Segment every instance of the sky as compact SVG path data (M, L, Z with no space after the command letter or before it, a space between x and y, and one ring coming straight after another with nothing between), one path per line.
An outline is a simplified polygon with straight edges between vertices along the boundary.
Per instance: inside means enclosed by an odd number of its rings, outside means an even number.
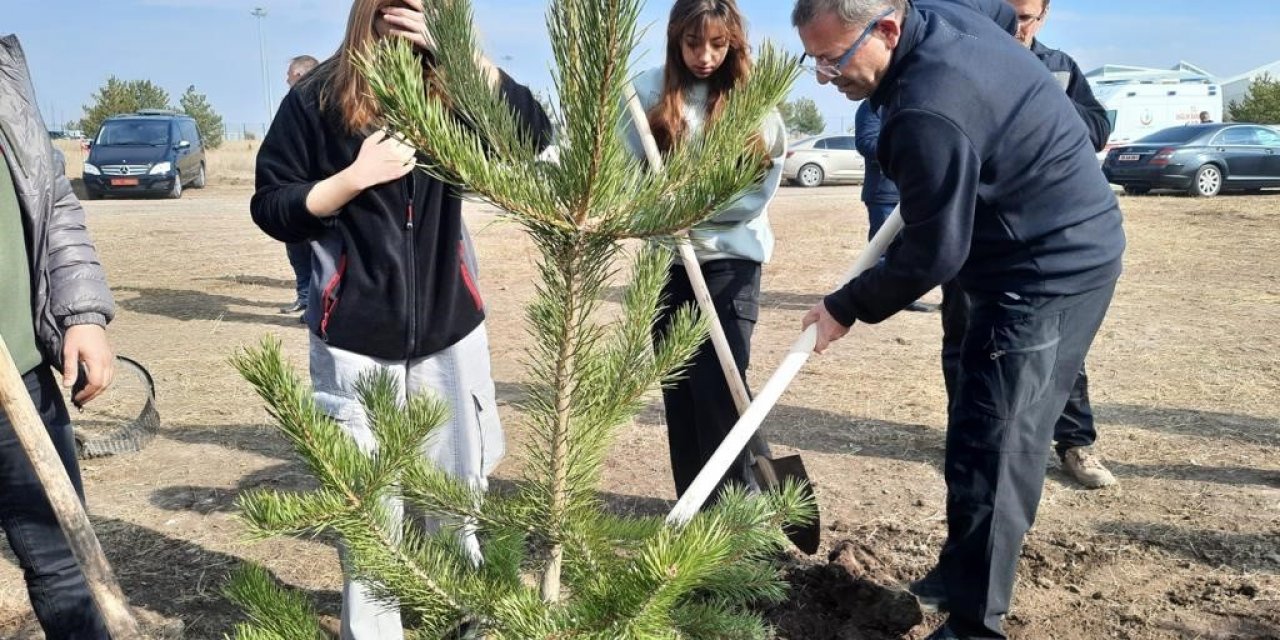
M340 41L352 0L56 0L0 0L0 34L16 33L23 43L46 121L60 124L80 117L93 92L111 75L127 80L148 79L169 90L173 103L190 84L205 95L230 126L262 127L287 88L284 81L288 59L308 53L322 59L332 54ZM1039 39L1074 56L1084 71L1105 64L1126 64L1167 68L1184 59L1226 78L1280 59L1280 41L1273 28L1280 23L1280 2L1263 0L1056 0ZM477 23L488 56L523 83L545 91L552 85L544 16L547 3L541 0L473 0ZM798 54L802 49L788 18L793 3L787 0L739 0L754 43L766 39ZM815 99L831 132L851 126L855 107L831 88L819 86L806 75L796 85L791 96ZM648 28L636 57L637 71L660 63L669 0L647 2L640 22ZM266 88L258 29L261 25L265 44ZM268 10L261 22L250 13L257 6Z

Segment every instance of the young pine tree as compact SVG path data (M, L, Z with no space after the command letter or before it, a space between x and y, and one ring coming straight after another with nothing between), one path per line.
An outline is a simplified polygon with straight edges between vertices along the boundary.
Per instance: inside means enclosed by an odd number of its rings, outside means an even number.
M430 158L423 170L469 189L498 206L528 231L539 253L537 294L526 311L533 343L528 358L533 385L521 413L532 434L521 489L511 495L486 494L423 462L417 449L441 418L441 404L427 397L399 406L385 376L365 378L359 392L379 441L375 455L367 457L310 401L310 395L271 342L234 358L318 480L321 488L303 495L258 491L243 496L240 503L252 531L263 536L335 533L344 538L354 570L399 602L418 638L468 636L515 640L544 639L761 638L768 632L752 606L781 599L785 589L771 560L787 543L780 526L813 513L796 486L759 499L731 490L713 507L683 525L607 513L597 494L604 459L615 432L635 416L646 393L672 378L705 337L706 325L693 308L681 310L667 340L655 347L650 338L672 252L661 242L709 216L763 176L764 162L750 142L765 114L784 98L795 75L795 60L764 46L750 78L731 92L718 119L670 152L664 173L652 173L634 160L618 130L626 115L627 63L637 43L638 0L554 0L548 13L560 123L558 164L540 162L533 141L494 92L477 58L471 11L467 0L438 1L427 26L435 41L436 91L426 92L419 55L399 39L384 41L363 63L388 126ZM237 629L241 638L312 638L319 632L302 599L278 587L261 569L248 569L235 579L230 594L248 610L250 621ZM383 504L393 493L417 510L454 524L436 532L390 530ZM622 272L631 278L615 321L604 322L599 311L612 275ZM484 559L475 558L459 543L458 526L479 532Z

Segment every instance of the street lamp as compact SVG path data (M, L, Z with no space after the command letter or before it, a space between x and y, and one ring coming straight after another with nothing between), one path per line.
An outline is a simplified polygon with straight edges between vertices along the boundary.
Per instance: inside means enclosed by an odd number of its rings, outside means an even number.
M260 55L262 71L262 76L267 117L265 122L269 124L273 118L272 99L265 47L265 40L263 28L263 20L267 15L267 10L262 7L255 7L250 14L257 18L260 49Z

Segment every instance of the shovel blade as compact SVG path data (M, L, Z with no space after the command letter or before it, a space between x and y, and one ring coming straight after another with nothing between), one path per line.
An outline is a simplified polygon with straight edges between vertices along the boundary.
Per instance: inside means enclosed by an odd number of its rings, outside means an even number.
M800 455L794 455L777 458L770 458L763 456L755 456L753 464L755 475L762 489L769 491L779 490L789 481L795 481L815 506L816 511L817 500L813 493L813 488ZM812 521L806 524L790 524L785 527L784 532L792 543L801 551L810 555L814 554L819 550L821 534L820 514L815 511Z

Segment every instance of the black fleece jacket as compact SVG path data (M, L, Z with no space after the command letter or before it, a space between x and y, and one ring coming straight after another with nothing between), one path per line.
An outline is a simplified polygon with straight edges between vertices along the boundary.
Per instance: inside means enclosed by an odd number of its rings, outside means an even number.
M347 132L335 110L321 109L320 92L330 73L329 62L317 68L285 97L259 152L256 171L256 191L251 202L252 219L269 235L284 242L310 241L315 252L311 301L306 318L310 329L331 346L382 359L405 360L431 355L451 346L474 330L484 320L484 308L466 250L469 245L462 219L459 189L416 171L399 180L365 190L332 218L316 218L306 208L306 197L316 183L347 168L356 158L364 137ZM501 93L541 146L547 145L552 124L530 90L502 74Z
M1069 98L1040 61L1009 35L1007 3L997 0L921 0L911 5L886 75L871 97L872 107L880 110L884 124L877 151L882 169L899 187L905 228L885 260L825 299L827 308L840 323L878 322L896 313L934 287L955 277L965 291L1038 295L1072 295L1104 286L1118 278L1125 243L1119 206L1099 168L1086 127Z

